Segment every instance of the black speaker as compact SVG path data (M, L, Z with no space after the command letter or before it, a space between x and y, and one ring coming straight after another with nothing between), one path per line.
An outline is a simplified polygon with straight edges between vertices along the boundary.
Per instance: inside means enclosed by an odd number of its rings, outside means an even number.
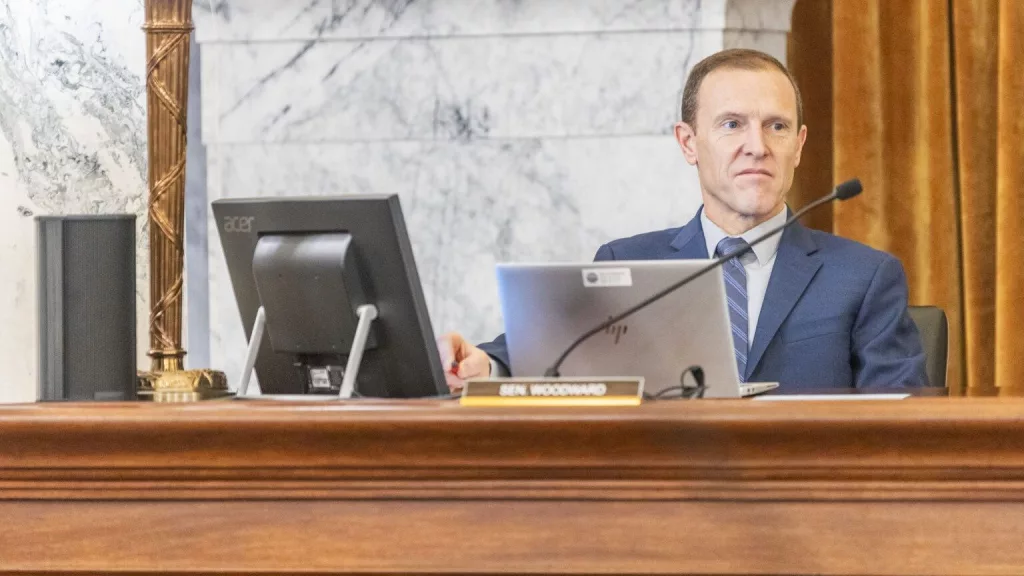
M38 251L40 339L39 400L133 400L136 396L136 252L135 215L111 215L63 216L38 216Z

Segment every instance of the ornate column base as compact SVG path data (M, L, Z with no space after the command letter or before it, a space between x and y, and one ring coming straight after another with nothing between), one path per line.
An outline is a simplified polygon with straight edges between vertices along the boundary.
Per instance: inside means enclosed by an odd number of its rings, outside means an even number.
M157 372L139 372L137 392L139 400L159 402L188 402L229 397L235 394L228 388L226 376L223 372L208 369L198 370L181 370Z

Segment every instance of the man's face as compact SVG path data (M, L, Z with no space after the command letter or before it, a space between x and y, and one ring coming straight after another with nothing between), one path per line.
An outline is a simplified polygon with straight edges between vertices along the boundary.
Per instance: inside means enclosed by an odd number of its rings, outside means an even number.
M786 75L774 70L747 70L722 68L705 76L698 93L695 126L676 124L676 136L688 162L697 167L708 215L720 225L744 223L749 228L777 214L783 207L786 194L790 188L806 135L806 128L797 124L797 109L795 92Z

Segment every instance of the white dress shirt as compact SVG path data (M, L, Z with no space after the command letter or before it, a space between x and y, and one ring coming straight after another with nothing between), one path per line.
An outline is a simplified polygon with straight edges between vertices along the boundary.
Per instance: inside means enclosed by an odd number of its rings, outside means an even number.
M747 277L748 346L752 345L756 331L757 324L776 257L781 237L781 233L769 238L756 246L749 252L740 258ZM719 242L729 235L710 220L702 209L701 214L701 223L709 257L715 258L715 251ZM749 243L771 229L782 225L787 217L787 209L782 209L780 213L739 236Z
M767 239L740 258L747 276L748 314L748 346L753 342L757 324L781 238L781 233ZM708 218L705 211L701 210L701 223L709 257L714 258L717 244L728 235ZM787 210L783 209L775 216L739 236L749 243L771 229L782 225L787 217ZM491 376L496 377L507 377L508 373L500 363L491 358Z

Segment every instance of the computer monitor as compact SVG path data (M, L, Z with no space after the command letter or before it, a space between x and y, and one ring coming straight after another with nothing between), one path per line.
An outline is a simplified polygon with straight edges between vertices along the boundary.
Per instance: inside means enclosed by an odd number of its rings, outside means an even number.
M354 195L331 197L222 199L211 203L243 325L247 335L265 324L265 337L254 339L255 371L262 394L341 394L354 341L363 341L357 332L362 312L369 326L363 353L355 352L359 372L354 384L356 395L390 398L436 396L448 392L399 200L395 195Z

